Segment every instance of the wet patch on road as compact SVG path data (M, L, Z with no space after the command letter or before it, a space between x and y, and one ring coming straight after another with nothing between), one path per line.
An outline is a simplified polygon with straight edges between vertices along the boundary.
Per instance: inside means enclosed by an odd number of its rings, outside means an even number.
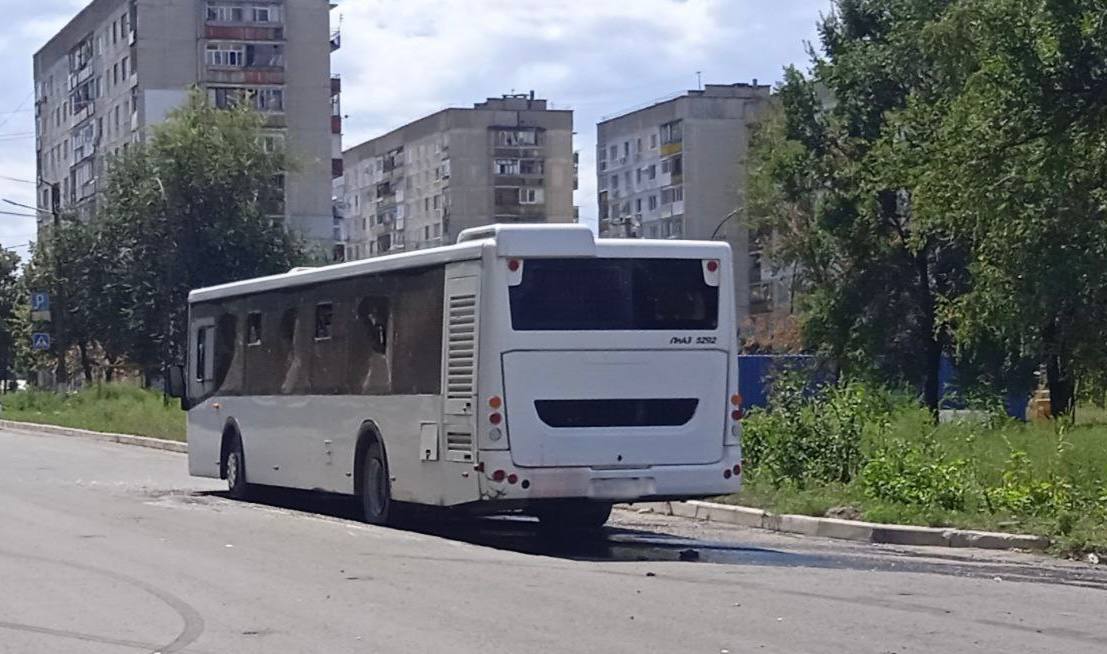
M625 528L612 525L596 532L577 531L553 532L540 526L536 520L521 516L475 518L445 510L420 511L403 529L411 533L433 536L490 548L526 554L582 561L643 562L676 562L738 566L809 568L891 573L930 574L1011 582L1055 584L1107 591L1107 574L1100 570L1013 563L976 562L928 553L879 549L817 553L747 545L740 542L741 530L735 530L735 541L683 537L648 528ZM291 513L300 512L336 520L359 522L359 508L351 498L312 492L262 488L248 504ZM221 492L192 493L185 491L160 492L150 503L217 510L234 501Z

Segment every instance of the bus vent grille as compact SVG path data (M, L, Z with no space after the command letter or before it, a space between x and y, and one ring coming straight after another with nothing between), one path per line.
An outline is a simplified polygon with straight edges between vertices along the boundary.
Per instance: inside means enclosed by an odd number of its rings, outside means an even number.
M473 438L471 432L457 431L447 429L446 440L447 460L458 461L471 461L473 456L472 451Z
M474 392L474 381L476 338L476 311L477 303L475 294L460 294L450 296L448 307L448 327L447 380L446 399L470 400Z

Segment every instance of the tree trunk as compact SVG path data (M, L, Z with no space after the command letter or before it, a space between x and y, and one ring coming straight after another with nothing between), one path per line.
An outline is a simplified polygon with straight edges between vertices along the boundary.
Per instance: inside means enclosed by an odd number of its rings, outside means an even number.
M1072 418L1074 412L1075 380L1072 375L1071 364L1067 355L1063 337L1058 327L1058 317L1054 315L1046 326L1043 333L1045 349L1046 381L1050 396L1050 414L1055 419L1063 417Z
M925 339L923 344L924 352L923 402L932 415L932 419L937 423L939 416L940 388L940 372L942 352L942 345L936 333L936 309L930 283L930 266L928 254L929 248L924 247L915 256L915 264L917 276L919 305L921 316L920 328Z
M1075 392L1075 383L1069 367L1061 354L1054 354L1047 356L1046 367L1047 383L1050 396L1050 410L1053 418L1072 418L1075 408L1074 396Z
M87 342L81 341L78 345L82 369L86 383L90 385L94 382L92 363L88 353Z

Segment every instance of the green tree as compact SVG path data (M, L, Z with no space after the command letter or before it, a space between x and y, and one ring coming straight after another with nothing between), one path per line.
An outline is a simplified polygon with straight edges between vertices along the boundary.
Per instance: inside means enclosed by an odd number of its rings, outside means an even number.
M125 329L110 331L97 319L98 335L106 350L123 353L150 374L182 357L186 340L187 294L191 289L286 271L304 258L304 248L275 215L283 213L282 175L291 168L290 158L283 152L267 149L262 141L263 117L247 108L220 110L208 104L204 96L195 91L186 106L171 113L166 122L154 128L147 142L130 148L111 163L104 203L93 242L98 255L89 257L90 265L108 270L108 275L89 275L92 287L103 291L109 313L122 318Z
M1045 364L1054 416L1072 413L1076 379L1101 380L1107 365L1107 13L1101 0L982 0L959 2L926 32L926 58L934 63L933 74L950 89L948 105L925 158L926 166L919 182L920 210L969 249L971 290L946 302L943 310L965 350L983 343L999 344L1013 358L1032 358Z
M21 335L18 322L22 316L17 315L23 297L19 277L20 256L8 250L0 250L0 381L7 383L17 366L18 341Z
M63 330L55 319L56 356L75 356L88 382L94 380L96 365L127 363L140 367L149 377L182 357L186 340L187 294L191 289L286 271L306 259L303 243L283 226L283 175L293 167L288 156L263 144L263 117L244 107L224 111L211 106L195 91L185 106L171 113L164 123L153 128L146 142L134 144L109 162L107 183L96 220L87 224L65 217L34 252L23 279L23 291L42 288L64 296ZM42 367L45 357L23 351L24 364ZM0 260L0 308L2 312L4 262Z
M936 127L942 89L922 56L924 29L949 6L949 0L841 0L820 26L821 53L812 50L813 68L808 76L790 67L777 93L781 114L766 121L755 138L752 154L750 220L763 234L773 233L778 261L800 266L804 334L809 344L838 358L851 372L873 374L887 382L911 384L920 390L926 406L938 410L938 378L941 356L951 345L937 312L942 298L956 295L963 282L963 253L957 244L915 211L914 189L922 172L916 160Z

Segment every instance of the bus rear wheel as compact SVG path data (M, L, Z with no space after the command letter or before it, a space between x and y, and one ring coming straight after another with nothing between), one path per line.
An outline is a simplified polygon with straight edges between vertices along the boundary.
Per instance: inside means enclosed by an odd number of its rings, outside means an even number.
M391 497L390 481L387 463L382 449L379 445L374 443L367 450L362 464L360 484L360 498L363 520L369 524L384 525L390 524L393 511L393 503Z
M230 497L237 500L245 500L249 498L251 488L247 481L244 452L242 441L238 434L234 434L229 444L224 464L224 472L228 485L228 489Z
M534 512L543 527L555 529L575 529L598 530L609 520L613 504L583 500L564 500L540 506Z

